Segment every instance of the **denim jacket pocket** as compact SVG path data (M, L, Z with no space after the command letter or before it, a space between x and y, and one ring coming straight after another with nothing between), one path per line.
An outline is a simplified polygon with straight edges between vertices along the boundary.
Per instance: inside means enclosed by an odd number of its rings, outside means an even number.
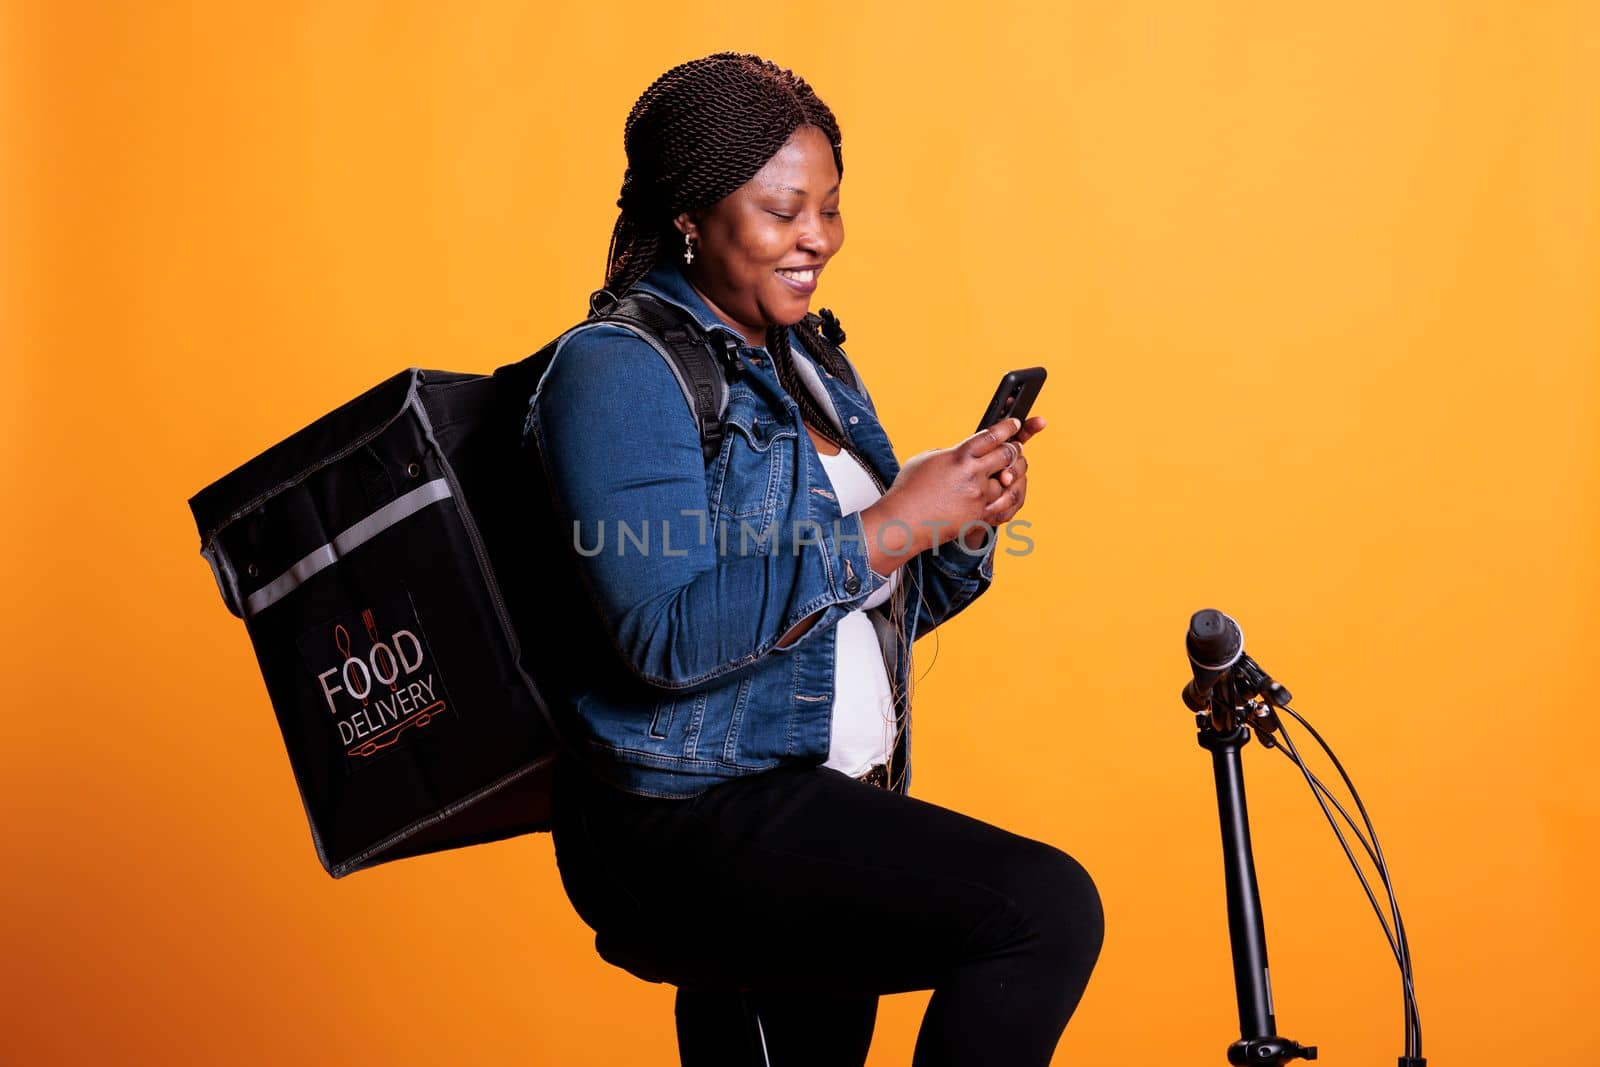
M607 749L640 757L659 766L671 766L700 759L717 759L716 751L707 757L699 753L709 708L719 699L713 691L702 691L696 694L663 695L656 701L646 729L640 731L639 724L644 721L620 707L591 708L587 717L594 732L594 740ZM723 738L714 727L706 742L720 746Z
M733 397L725 414L725 443L719 457L717 504L721 514L734 518L770 517L775 510L782 478L793 466L796 431L773 414L760 410L757 404L745 398Z
M675 701L670 698L657 702L649 730L649 737L657 739L664 739L670 737L670 730L676 705Z

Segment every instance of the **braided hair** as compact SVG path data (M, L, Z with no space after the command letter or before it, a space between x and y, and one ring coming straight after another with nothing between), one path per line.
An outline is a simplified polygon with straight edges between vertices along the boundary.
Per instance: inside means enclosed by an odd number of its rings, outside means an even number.
M802 77L754 54L724 51L680 64L658 77L637 100L625 122L624 143L628 164L617 205L620 210L608 248L604 288L619 298L675 247L676 231L671 221L681 213L710 207L744 185L779 151L799 126L812 125L827 135L839 175L843 174L841 134L832 112ZM808 324L795 329L810 356L835 376L854 379L835 351ZM789 357L788 326L768 325L766 345L781 369Z

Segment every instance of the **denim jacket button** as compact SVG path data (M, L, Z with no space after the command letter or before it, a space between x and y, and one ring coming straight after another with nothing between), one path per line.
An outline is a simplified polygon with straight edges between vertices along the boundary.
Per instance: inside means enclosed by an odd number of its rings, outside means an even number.
M843 586L847 594L854 595L858 592L861 586L860 579L853 574L845 579Z

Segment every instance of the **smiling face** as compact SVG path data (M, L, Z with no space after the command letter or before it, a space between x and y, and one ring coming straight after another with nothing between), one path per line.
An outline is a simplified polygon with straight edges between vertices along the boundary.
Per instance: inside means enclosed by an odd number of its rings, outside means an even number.
M839 175L827 136L818 127L800 126L778 152L748 182L708 209L680 214L673 222L680 233L693 235L693 262L684 267L686 276L720 318L739 331L750 345L764 345L767 326L798 323L806 314L822 268L843 244L844 229L839 207Z

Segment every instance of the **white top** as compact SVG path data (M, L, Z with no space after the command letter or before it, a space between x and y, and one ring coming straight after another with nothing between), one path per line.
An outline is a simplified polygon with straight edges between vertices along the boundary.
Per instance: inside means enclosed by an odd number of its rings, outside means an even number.
M887 763L892 752L895 730L892 688L876 631L865 611L889 600L900 576L896 568L886 583L837 623L834 691L829 756L824 765L857 777L874 764ZM853 514L875 503L882 495L866 469L848 450L833 455L818 452L839 503L842 516Z

